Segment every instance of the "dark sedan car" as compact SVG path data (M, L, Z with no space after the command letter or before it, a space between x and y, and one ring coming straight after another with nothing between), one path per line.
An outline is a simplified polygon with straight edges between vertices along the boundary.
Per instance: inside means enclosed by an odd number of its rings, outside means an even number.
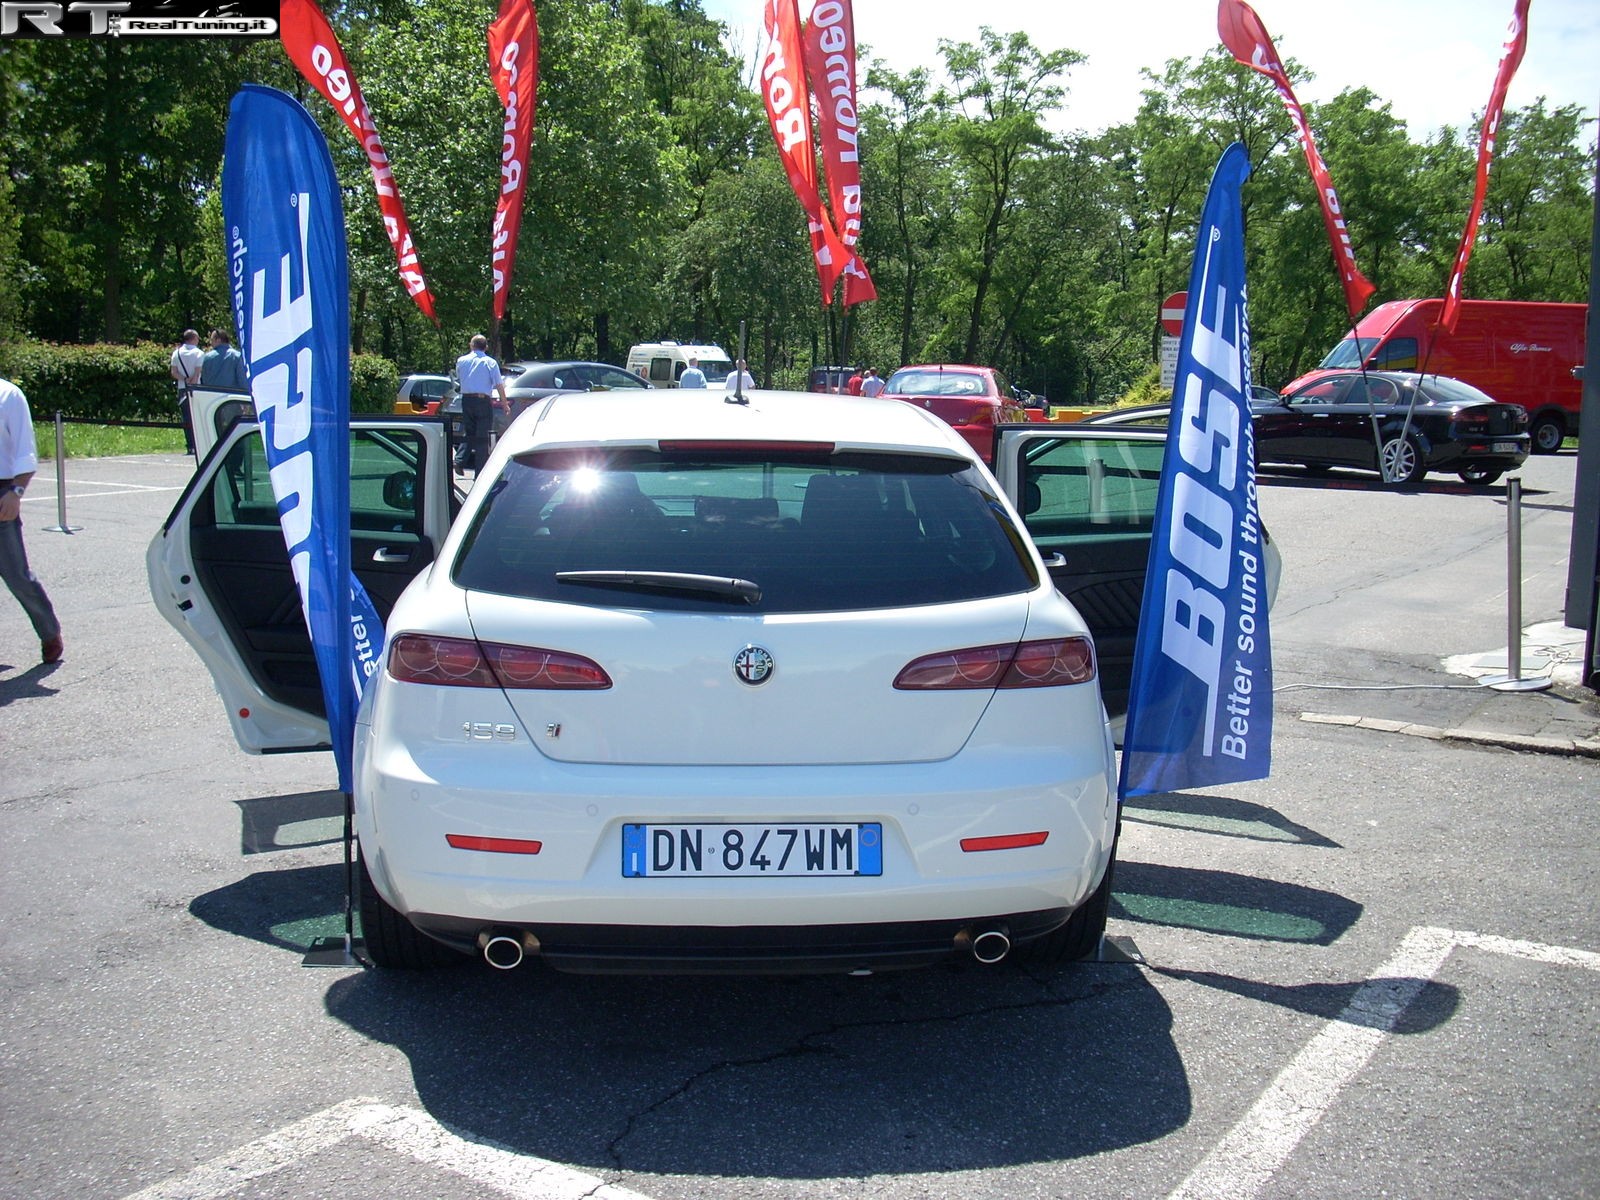
M648 389L649 383L620 367L600 362L563 361L527 364L523 372L507 380L507 396L513 418L534 402L560 392Z
M1486 486L1524 463L1530 448L1528 416L1520 405L1501 403L1476 388L1450 377L1393 372L1330 371L1274 402L1253 401L1257 462L1298 464L1317 474L1338 466L1375 471L1392 483L1418 482L1430 471L1457 473L1464 482Z

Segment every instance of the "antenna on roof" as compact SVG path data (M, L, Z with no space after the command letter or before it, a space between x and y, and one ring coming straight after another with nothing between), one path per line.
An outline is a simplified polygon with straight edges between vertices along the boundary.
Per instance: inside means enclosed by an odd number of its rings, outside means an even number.
M743 381L745 373L746 353L746 322L741 320L740 325L738 351L735 367L735 390L733 394L725 397L725 402L746 405L750 402L744 393Z

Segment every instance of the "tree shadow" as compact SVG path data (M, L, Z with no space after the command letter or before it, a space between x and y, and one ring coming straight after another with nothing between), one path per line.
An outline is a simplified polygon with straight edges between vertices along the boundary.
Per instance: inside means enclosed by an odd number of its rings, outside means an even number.
M1292 843L1323 848L1340 848L1338 843L1315 831L1291 821L1270 807L1233 798L1189 793L1163 793L1128 798L1122 804L1124 819L1136 822L1258 841Z
M1242 938L1327 946L1344 934L1359 918L1363 906L1340 895L1298 885L1213 870L1118 861L1110 914L1127 920L1161 926L1192 929Z

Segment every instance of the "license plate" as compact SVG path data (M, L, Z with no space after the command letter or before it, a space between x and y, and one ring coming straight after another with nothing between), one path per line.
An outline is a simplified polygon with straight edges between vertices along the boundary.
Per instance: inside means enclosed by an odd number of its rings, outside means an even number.
M1513 442L1496 442L1492 444L1492 451L1498 453L1514 453L1517 449L1517 443Z
M882 824L787 824L625 824L622 833L622 873L624 877L717 877L882 876Z

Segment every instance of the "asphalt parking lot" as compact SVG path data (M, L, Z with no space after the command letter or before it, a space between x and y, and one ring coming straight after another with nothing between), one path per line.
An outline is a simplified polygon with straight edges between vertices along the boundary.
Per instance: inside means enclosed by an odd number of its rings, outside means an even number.
M5 845L0 1005L0 1195L23 1197L864 1197L1101 1197L1590 1196L1600 1194L1600 924L1595 799L1600 793L1600 704L1565 682L1545 693L1492 693L1461 671L1505 653L1505 487L1386 490L1355 474L1314 485L1290 471L1263 477L1262 512L1286 559L1274 621L1276 739L1268 781L1136 800L1128 805L1110 931L1140 958L1044 972L964 966L854 978L591 978L467 966L426 976L301 967L310 940L340 929L339 803L329 756L243 757L196 659L148 602L143 551L188 477L184 459L158 456L68 463L69 535L44 531L57 515L47 466L24 506L30 554L65 624L66 661L42 668L20 608L0 598L0 819ZM1525 479L1523 604L1532 671L1559 671L1572 643L1558 636L1576 457L1530 459Z

